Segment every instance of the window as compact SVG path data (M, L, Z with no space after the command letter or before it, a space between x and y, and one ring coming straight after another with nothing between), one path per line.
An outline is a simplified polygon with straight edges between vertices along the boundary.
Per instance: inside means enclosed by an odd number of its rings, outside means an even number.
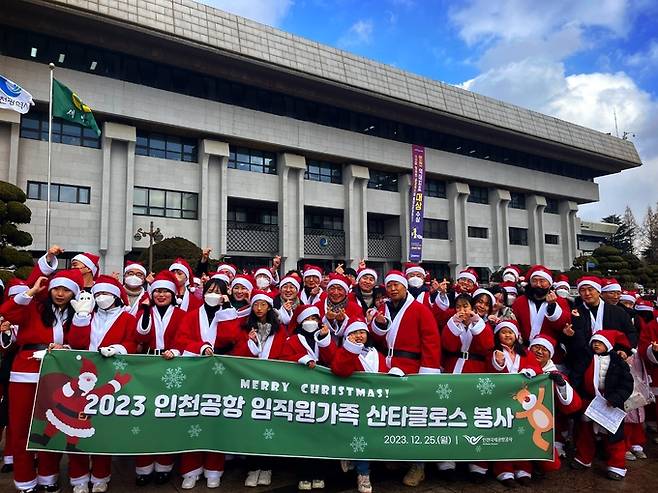
M342 184L342 165L326 162L311 160L307 160L307 168L305 174L305 179L315 181L338 184Z
M84 187L72 185L55 184L51 182L51 201L55 202L59 202L83 204L90 204L90 187ZM47 200L47 183L41 182L28 181L27 186L27 198L38 200Z
M373 234L384 235L385 231L385 221L381 219L377 218L373 218L369 217L367 221L368 234Z
M133 214L138 215L156 216L174 218L197 219L198 209L198 194L194 193L136 187L134 188L133 209Z
M93 130L74 124L66 122L58 118L53 118L52 142L100 149L101 145L101 140ZM30 113L22 115L20 133L20 137L30 139L48 141L48 115L31 109ZM101 124L97 121L100 129Z
M467 200L468 202L482 204L489 204L489 191L487 187L482 187L478 186L470 185L470 193Z
M432 197L445 198L447 197L446 186L446 182L441 180L433 179L430 178L425 180L425 196Z
M249 205L237 204L229 202L227 214L228 221L230 226L239 226L235 223L248 224L255 224L271 226L278 226L278 217L277 206L270 203L263 202L258 207L254 207L253 204Z
M559 214L559 200L552 198L546 197L546 200L547 204L544 210L545 213L555 214Z
M197 162L198 143L196 139L160 134L137 130L137 138L135 152L139 155L180 161L189 162Z
M517 245L528 246L528 230L525 228L519 228L509 227L509 243L512 245Z
M310 211L306 210L304 218L305 228L312 229L318 229L343 231L343 218L342 211L338 212L324 211Z
M389 191L394 192L398 191L398 173L391 173L370 169L370 178L367 187L372 189Z
M510 192L511 200L509 206L510 208L519 209L526 209L526 197L524 193Z
M276 155L271 152L264 151L239 147L230 146L230 154L228 164L228 168L267 174L277 174L277 170Z
M423 237L429 239L449 239L448 232L448 221L446 220L429 219L425 218L424 223Z
M469 226L468 229L468 237L473 238L480 238L487 239L488 237L488 229L483 227L473 227Z
M545 234L545 243L547 244L558 245L559 243L559 235L553 234Z

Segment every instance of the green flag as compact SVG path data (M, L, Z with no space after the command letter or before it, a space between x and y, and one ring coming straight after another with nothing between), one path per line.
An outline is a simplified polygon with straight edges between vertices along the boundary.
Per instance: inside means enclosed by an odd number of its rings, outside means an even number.
M100 136L101 132L92 113L91 108L82 102L78 96L62 83L54 79L53 82L53 92L52 96L53 110L53 115L93 130Z

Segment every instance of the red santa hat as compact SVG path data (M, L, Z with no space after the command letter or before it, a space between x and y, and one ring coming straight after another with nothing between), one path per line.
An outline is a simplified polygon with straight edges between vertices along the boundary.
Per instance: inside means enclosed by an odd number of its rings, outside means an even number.
M426 272L419 264L410 262L408 262L404 264L405 271L405 277L407 277L411 274L415 273L420 274L424 277L426 276Z
M8 281L7 286L7 290L6 292L7 296L15 296L21 293L29 290L29 286L25 283L27 282L15 277Z
M378 278L377 272L373 269L369 268L362 268L357 271L357 275L356 277L357 283L363 276L368 275L370 275L374 277L375 282L377 282Z
M300 304L295 309L292 316L289 326L289 333L294 333L295 329L307 318L314 315L320 318L320 312L318 307L314 305L310 305Z
M156 289L166 289L170 291L175 295L177 293L176 280L175 276L171 271L167 270L163 270L155 276L154 280L149 287L149 293L151 293Z
M562 274L558 274L560 275L556 276L555 281L553 284L553 289L557 290L561 289L570 290L570 286L569 279L566 275Z
M228 275L224 273L220 272L211 272L213 273L209 273L210 279L216 279L224 281L228 286L231 282Z
M84 280L81 272L77 269L69 269L67 270L58 271L49 279L48 289L49 291L57 287L63 287L68 289L73 292L75 298L84 287Z
M266 267L259 267L254 273L253 277L255 278L260 275L264 275L268 277L271 283L272 281L273 283L274 278L270 269Z
M622 290L621 286L618 281L614 278L609 278L607 279L603 279L602 285L601 292L614 292L618 291L621 292Z
M521 276L521 271L519 267L515 265L508 265L503 271L503 279L508 275L510 275L514 277L514 282L520 280Z
M330 287L335 286L339 286L344 289L346 293L349 292L351 285L350 279L345 276L341 274L335 273L329 273L329 281L326 288L328 291Z
M510 281L505 281L501 283L500 282L500 287L504 290L509 294L519 295L518 294L518 290L515 283Z
M548 281L552 286L553 282L553 279L551 270L542 265L534 265L527 272L526 276L529 281L534 277L539 277L544 279Z
M169 271L179 270L183 272L186 276L185 284L188 285L193 276L193 272L189 264L185 259L181 258L177 258L169 267Z
M112 294L120 299L124 305L130 305L124 286L112 276L106 275L100 275L90 290L94 296L101 292L107 292Z
M631 346L625 334L619 330L605 329L595 333L590 339L590 344L595 341L603 343L608 351L612 351L615 346L620 346L626 349L630 349Z
M601 292L602 287L601 285L601 281L598 277L592 276L583 276L577 280L577 289L580 291L581 287L588 286L593 288L599 292Z
M349 324L346 328L344 332L344 338L347 338L348 335L352 333L360 330L364 330L368 332L368 326L366 322L363 318L357 318Z
M82 363L79 375L78 380L88 378L95 382L97 381L97 369L93 362L89 359L84 357L78 356L78 358L82 357Z
M232 288L238 285L242 286L250 292L252 292L254 288L255 280L251 276L242 274L240 275L236 275L232 281L230 287Z
M397 270L390 270L385 277L384 284L386 285L390 282L397 282L401 284L406 288L408 288L408 282L405 275L401 271Z
M258 301L264 301L272 307L273 305L273 299L269 294L264 291L258 289L253 291L252 290L250 301L251 306L253 307L254 303Z
M483 295L488 297L490 302L490 307L491 305L492 309L495 304L495 298L493 294L489 291L483 288L478 288L472 293L472 297L474 301L478 296Z
M323 272L321 268L314 265L308 264L306 264L303 269L303 273L302 275L304 279L311 276L315 276L321 279L323 275Z
M530 346L539 345L547 349L549 353L551 358L553 357L555 352L556 342L554 338L547 334L541 333L534 338L530 341Z
M72 261L79 261L91 270L93 276L96 277L98 273L99 263L99 256L88 252L83 253L73 256Z
M476 285L478 285L478 276L477 272L473 269L469 267L459 272L456 279L458 280L461 279L467 279L471 281Z
M500 322L495 326L494 330L494 334L498 333L498 332L504 328L508 328L515 334L517 339L519 339L520 335L517 322L514 320L505 320Z
M139 262L127 261L125 265L123 273L124 273L124 277L129 271L138 271L142 273L145 277L147 275L147 271L145 267L140 263Z
M217 267L217 271L220 272L225 271L230 272L233 277L237 274L237 269L235 265L226 263L222 263Z
M639 311L649 311L649 312L653 311L653 304L649 301L642 298L638 298L635 302L634 310Z
M296 277L291 276L287 276L283 278L279 284L279 288L281 288L286 284L290 284L294 286L299 292L300 288L300 284Z
M637 299L635 291L628 290L624 290L621 295L620 297L620 301L630 302L631 303L635 304Z

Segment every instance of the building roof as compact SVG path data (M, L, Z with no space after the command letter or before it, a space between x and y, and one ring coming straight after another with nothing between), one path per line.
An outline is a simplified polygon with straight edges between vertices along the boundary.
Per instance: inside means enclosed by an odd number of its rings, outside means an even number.
M353 88L458 117L594 153L626 163L622 168L641 166L641 160L632 142L465 90L451 85L414 74L341 50L325 45L189 0L59 0L27 0L35 3L42 2L64 6L166 34L252 59L259 62L315 77Z

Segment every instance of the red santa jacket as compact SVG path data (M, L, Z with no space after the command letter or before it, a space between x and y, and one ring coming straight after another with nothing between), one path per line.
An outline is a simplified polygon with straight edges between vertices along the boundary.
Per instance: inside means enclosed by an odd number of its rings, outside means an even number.
M658 321L653 317L649 323L643 323L640 333L640 337L638 347L638 353L642 358L646 366L647 372L651 378L652 382L652 389L654 394L658 396L658 359L652 349L651 342L654 341L658 341Z
M353 343L348 340L344 340L342 346L336 350L331 365L331 371L335 374L341 377L347 377L351 375L355 372L382 373L388 373L389 369L386 364L386 358L375 348Z
M582 400L577 392L572 387L566 375L558 370L553 361L549 360L546 365L542 368L543 373L559 373L564 378L566 385L561 390L556 384L554 387L554 393L557 412L563 415L569 415L579 411L582 407Z
M187 313L182 322L174 343L175 347L183 348L183 355L191 356L202 355L207 347L220 354L228 354L242 338L239 320L235 308L219 309L210 322L204 304L200 307Z
M467 325L456 321L451 316L441 334L442 357L444 372L457 374L464 373L485 373L487 368L486 359L494 343L493 328L480 317L477 322Z
M319 310L322 323L329 325L332 334L341 341L343 334L351 319L352 321L363 316L363 312L355 297L348 294L348 300L345 309L345 314L346 316L342 323L334 319L334 323L330 323L326 316L327 310L327 299L328 295L326 292L321 294L319 301L314 304Z
M108 310L98 310L90 315L82 316L78 314L74 316L69 335L69 344L74 349L96 351L102 347L113 347L120 354L128 354L135 353L137 349L136 321L134 317L123 310L123 307L118 307Z
M330 333L320 339L318 331L313 336L314 343L309 345L303 334L297 333L290 336L285 343L280 359L282 360L294 362L305 365L312 361L314 361L321 365L329 367L333 359L336 349L335 343L334 343Z
M379 313L385 316L387 323L386 328L379 327L374 318L371 323L371 327L375 340L380 342L387 351L386 360L388 368L398 367L406 374L429 373L440 373L441 359L441 343L438 329L431 311L408 294L394 318L391 317L389 302L384 303L379 309Z
M517 353L513 356L507 351L503 351L505 356L505 362L503 366L501 366L496 362L493 350L487 360L487 373L519 373L523 370L529 370L532 377L543 372L534 354L528 351L523 355Z
M279 359L283 351L288 336L287 327L281 323L274 334L270 334L262 344L252 341L248 336L249 330L243 326L241 332L242 337L232 350L230 354L235 356L254 357L261 359L269 359L274 360Z
M159 311L154 305L150 309L149 319L147 327L143 329L143 313L140 314L136 324L136 336L138 344L142 345L143 350L153 351L154 350L171 350L176 356L180 356L185 348L176 346L176 336L181 327L183 320L187 313L175 306L170 305L162 317Z
M534 302L528 299L526 295L521 295L516 299L511 308L517 319L519 326L519 330L523 340L523 343L527 345L530 341L540 333L546 333L556 340L560 340L562 335L562 330L565 324L570 323L571 319L571 312L568 303L565 299L558 297L553 315L549 316L547 314L548 302L543 302L538 311Z

